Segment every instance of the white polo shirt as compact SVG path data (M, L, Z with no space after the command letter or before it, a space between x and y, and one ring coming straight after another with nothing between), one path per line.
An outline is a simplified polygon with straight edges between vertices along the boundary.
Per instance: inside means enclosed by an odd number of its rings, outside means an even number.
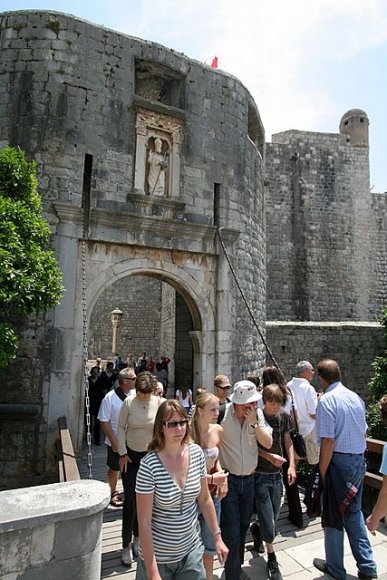
M98 419L103 422L110 422L113 433L117 435L118 420L120 412L123 402L117 395L114 389L108 392L102 401L99 411L98 415ZM127 395L127 397L133 397L135 394L135 389L131 389ZM108 437L106 435L105 439L105 443L110 446L112 445Z

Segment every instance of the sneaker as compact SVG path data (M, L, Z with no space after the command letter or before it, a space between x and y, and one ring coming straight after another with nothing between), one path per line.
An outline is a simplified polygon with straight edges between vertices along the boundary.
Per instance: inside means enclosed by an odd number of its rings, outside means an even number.
M133 539L132 546L132 553L134 558L136 558L138 557L138 553L139 539L138 537L134 537Z
M259 554L263 554L265 551L264 545L261 539L260 530L259 526L257 522L253 522L250 527L250 531L253 538L253 543L255 551Z
M132 556L130 548L130 544L128 548L123 548L122 550L121 557L121 561L123 565L127 567L131 567L132 563Z
M358 572L358 578L364 580L373 579L377 579L378 577L376 571L375 573L367 574L363 573L359 571Z
M283 578L281 572L280 572L278 563L275 556L273 557L275 558L270 558L267 563L267 571L269 579L274 580L283 580Z

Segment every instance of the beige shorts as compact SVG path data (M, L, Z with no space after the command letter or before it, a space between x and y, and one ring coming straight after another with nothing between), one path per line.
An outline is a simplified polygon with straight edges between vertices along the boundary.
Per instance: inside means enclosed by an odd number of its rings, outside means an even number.
M307 460L309 464L313 465L319 463L319 456L320 450L319 446L317 442L317 437L316 428L314 427L310 434L304 437L306 447L307 455ZM295 453L296 460L301 458Z

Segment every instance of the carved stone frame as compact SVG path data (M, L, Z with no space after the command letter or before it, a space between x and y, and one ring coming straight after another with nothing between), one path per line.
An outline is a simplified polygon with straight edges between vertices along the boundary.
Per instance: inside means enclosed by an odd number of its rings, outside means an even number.
M182 121L171 116L138 107L136 121L136 151L135 168L134 189L136 193L146 194L145 185L147 157L147 147L149 139L159 137L168 143L170 152L168 172L168 181L166 191L166 197L180 197L180 158L182 138Z

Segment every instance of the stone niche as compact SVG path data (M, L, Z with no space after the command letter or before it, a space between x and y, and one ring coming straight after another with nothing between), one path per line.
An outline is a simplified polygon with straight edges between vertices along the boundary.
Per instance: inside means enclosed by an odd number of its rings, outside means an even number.
M167 198L180 198L180 161L182 137L182 120L162 113L138 107L136 117L136 152L134 189L137 194Z

